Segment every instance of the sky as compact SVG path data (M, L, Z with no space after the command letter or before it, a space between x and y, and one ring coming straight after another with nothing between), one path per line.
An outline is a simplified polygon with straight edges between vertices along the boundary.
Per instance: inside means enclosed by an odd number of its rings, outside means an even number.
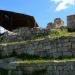
M75 0L0 0L0 9L5 10L17 12L30 15L34 16L36 21L40 27L45 28L49 22L53 22L55 18L59 18L59 17L64 20L66 26L67 22L67 16L70 15L75 14Z

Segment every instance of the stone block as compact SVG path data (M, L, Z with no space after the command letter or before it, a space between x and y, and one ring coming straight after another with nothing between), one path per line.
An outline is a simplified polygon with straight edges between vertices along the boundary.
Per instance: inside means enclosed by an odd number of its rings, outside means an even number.
M63 48L61 47L62 48L57 48L57 52L63 52Z
M53 48L51 49L52 53L56 53L57 52L56 48Z
M71 65L73 66L73 70L75 70L75 61L70 62L73 63Z
M61 48L63 46L62 43L60 43L55 46Z
M72 57L72 52L63 52L63 56L66 57Z
M72 43L72 48L75 48L75 43Z
M59 56L58 53L53 53L53 57L56 58L60 57Z
M53 71L53 75L61 75L58 73L61 73L57 70L55 71Z
M68 42L70 40L66 38L67 39L62 40L65 42Z
M69 70L69 75L75 75L75 70L71 70L70 72Z
M47 69L47 71L51 71L55 70L54 65L49 65Z
M34 54L34 50L27 50L27 53L30 54Z
M66 70L64 71L63 71L62 75L71 75L68 73L70 72Z
M71 42L66 42L68 43L64 43L63 46L63 47L67 47L71 46Z
M73 38L70 39L71 42L75 42L75 37Z
M74 53L75 52L75 48L70 48L69 51Z
M53 75L53 71L47 71L47 74L45 75Z
M44 49L51 49L51 46L49 44L48 46L44 46Z
M72 52L72 56L75 57L75 52Z
M43 48L43 45L41 44L36 46L38 46L38 48Z
M50 53L50 57L53 57L53 53Z
M8 75L23 75L23 71L19 70L10 70L8 73Z
M63 70L59 70L59 75L63 75Z
M57 70L62 71L63 70L63 66L62 68L63 65L58 65L57 68Z
M68 51L68 47L62 47L62 50L63 52Z
M74 62L65 62L64 65L63 67L62 65L63 69L64 70L65 70L69 71L74 69L73 66L74 66Z

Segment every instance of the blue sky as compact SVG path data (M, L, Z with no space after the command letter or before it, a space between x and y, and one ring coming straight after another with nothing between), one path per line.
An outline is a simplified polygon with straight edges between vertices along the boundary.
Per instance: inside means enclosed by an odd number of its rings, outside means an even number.
M40 27L46 27L48 22L53 22L54 18L60 17L61 18L65 21L65 25L66 25L67 15L75 14L75 0L0 0L0 9L12 11L26 14L34 16L36 20Z

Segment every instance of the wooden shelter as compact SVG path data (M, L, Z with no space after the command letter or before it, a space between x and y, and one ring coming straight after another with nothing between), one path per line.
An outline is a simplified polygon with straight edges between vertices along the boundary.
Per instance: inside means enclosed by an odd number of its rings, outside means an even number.
M28 15L14 12L4 10L0 10L0 26L1 26L10 31L11 31L20 27L27 27L31 28L38 27L38 25L35 20L33 16Z

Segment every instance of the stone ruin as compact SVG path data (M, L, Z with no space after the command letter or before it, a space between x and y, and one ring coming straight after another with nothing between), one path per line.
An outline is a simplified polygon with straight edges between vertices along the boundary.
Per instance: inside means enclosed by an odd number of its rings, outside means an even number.
M60 18L56 18L54 21L54 28L58 29L62 27L64 25L64 21Z
M47 24L47 29L50 30L48 29L53 29L54 28L54 24L51 22Z
M69 31L75 31L75 15L71 15L67 16L67 26Z
M47 24L47 29L59 29L64 26L64 21L60 18L55 18L54 21L54 23L51 22Z

